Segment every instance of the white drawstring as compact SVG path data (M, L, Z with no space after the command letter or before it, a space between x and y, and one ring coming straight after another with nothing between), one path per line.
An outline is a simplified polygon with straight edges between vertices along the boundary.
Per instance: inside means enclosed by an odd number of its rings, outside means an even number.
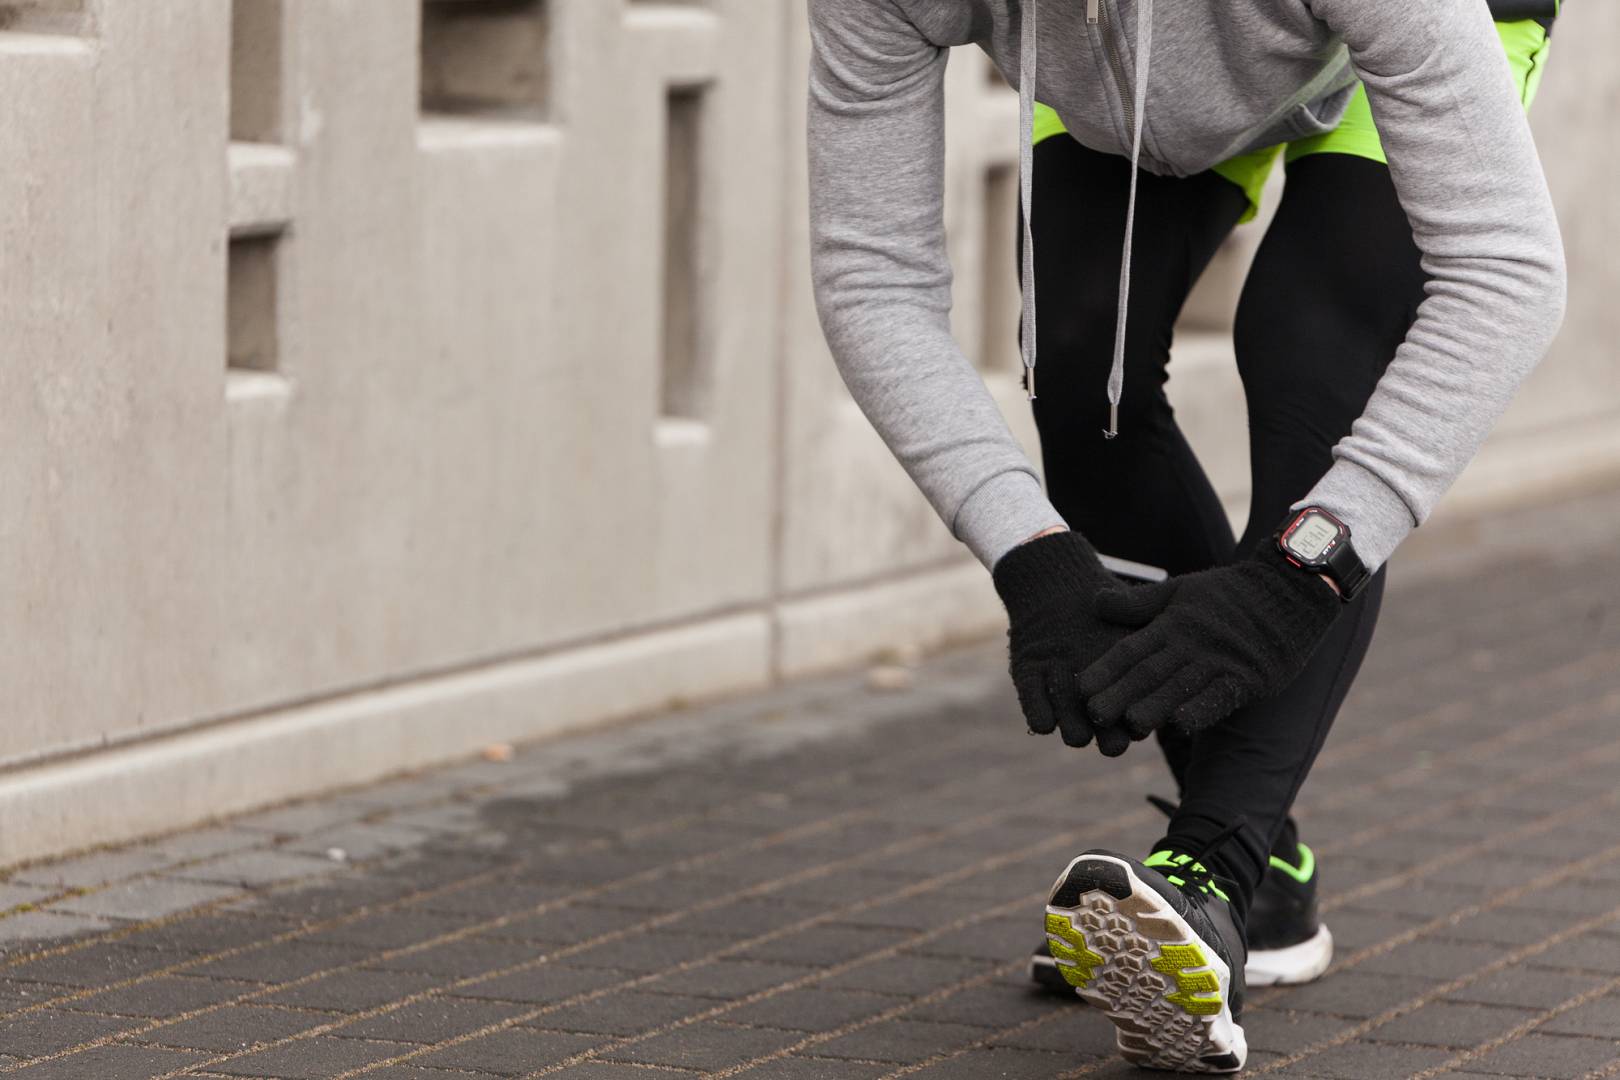
M1020 53L1019 80L1021 136L1020 141L1020 194L1023 236L1020 342L1028 398L1035 401L1036 325L1036 306L1034 264L1034 245L1031 221L1032 213L1033 130L1038 60L1037 33L1037 0L1025 0L1020 9Z
M1034 110L1038 70L1037 0L1024 0L1020 10L1020 198L1023 221L1021 351L1029 400L1035 400L1035 379L1037 318L1032 220ZM1122 392L1138 166L1140 159L1152 41L1153 0L1137 0L1137 38L1130 182L1123 245L1115 341L1107 391L1110 408L1106 439L1118 435L1118 407Z
M1134 217L1137 193L1138 167L1141 150L1151 49L1153 0L1137 0L1137 32L1134 125L1131 156L1131 173L1123 245L1116 330L1112 363L1107 385L1107 392L1110 405L1109 426L1104 433L1106 438L1113 439L1118 433L1118 406L1122 395L1127 313L1130 287Z

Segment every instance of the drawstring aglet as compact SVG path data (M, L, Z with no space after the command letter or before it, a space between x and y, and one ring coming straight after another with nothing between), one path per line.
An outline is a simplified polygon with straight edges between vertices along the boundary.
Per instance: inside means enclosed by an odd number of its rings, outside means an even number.
M1110 412L1109 425L1103 432L1105 439L1114 439L1118 433L1118 407L1117 403L1111 402L1109 412Z
M1035 384L1035 371L1033 366L1027 366L1025 369L1025 384L1027 391L1028 401L1032 402L1036 399Z

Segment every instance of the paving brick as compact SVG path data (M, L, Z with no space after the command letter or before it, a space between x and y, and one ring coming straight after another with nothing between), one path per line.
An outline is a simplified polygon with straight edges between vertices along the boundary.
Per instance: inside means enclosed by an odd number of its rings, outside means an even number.
M618 985L627 978L624 974L605 969L582 969L553 964L544 964L534 968L454 988L454 996L543 1004L558 1002L576 995Z
M1449 1000L1545 1009L1550 1004L1563 1001L1593 989L1604 981L1600 976L1572 972L1549 970L1517 965L1473 982L1448 994Z
M381 823L351 822L345 824L308 833L282 846L281 850L325 857L334 849L343 852L346 861L353 862L368 860L384 855L411 849L422 844L425 840L420 831L400 826Z
M915 1063L951 1051L987 1036L987 1029L956 1024L916 1021L902 1018L879 1022L817 1044L814 1051L820 1056L887 1061L903 1064Z
M113 1044L95 1048L63 1059L25 1067L7 1074L32 1080L84 1080L90 1076L98 1080L143 1080L188 1066L204 1059L204 1055L186 1051L154 1047Z
M849 926L819 925L750 947L735 954L737 958L829 967L900 943L905 937L885 929Z
M351 969L267 995L262 999L264 1003L348 1013L361 1012L401 999L439 985L441 981L438 977L422 973Z
M1088 1074L1095 1075L1088 1067L1100 1060L1093 1055L1034 1051L1003 1047L972 1050L928 1066L912 1074L922 1080L1046 1080L1076 1069L1087 1069Z
M1035 988L1029 983L1026 972L1020 971L1013 975L959 991L944 998L913 1009L908 1015L914 1019L981 1025L1000 1029L1013 1026L1058 1010L1084 1008L1083 1002L1069 995L1059 995Z
M545 946L469 936L421 949L370 961L371 966L385 970L424 972L448 977L463 978L492 972L536 959L552 950Z
M416 909L404 908L368 915L306 935L301 939L312 944L326 942L364 946L379 950L390 950L422 943L464 928L472 921L465 918Z
M1355 1042L1308 1055L1299 1065L1299 1071L1306 1075L1342 1078L1346 1080L1403 1080L1448 1060L1453 1051L1443 1049Z
M170 1046L229 1053L262 1043L273 1042L334 1021L340 1018L323 1014L272 1008L253 1004L227 1006L134 1035L135 1040Z
M84 915L133 920L143 920L160 918L239 893L239 889L224 885L156 877L115 885L84 895L56 901L48 910Z
M120 943L127 946L194 954L214 953L262 942L295 929L295 924L275 919L243 917L239 915L224 914L220 915L201 915L148 927L120 937Z
M1610 994L1568 1011L1547 1021L1537 1029L1542 1032L1552 1034L1570 1034L1613 1038L1620 1037L1620 995Z
M1564 941L1536 955L1530 962L1538 966L1561 968L1614 975L1620 974L1620 938L1601 934L1585 934Z
M178 833L146 842L139 847L163 855L171 864L205 858L264 845L270 839L260 832L235 829L227 826L219 826Z
M1531 1010L1505 1007L1436 1002L1409 1013L1377 1029L1367 1037L1373 1041L1469 1048L1505 1034L1537 1014Z
M111 920L99 917L52 910L33 910L0 917L0 955L33 951L33 942L59 940L86 935L113 926Z
M520 1015L533 1008L526 1005L441 996L436 996L376 1015L344 1022L329 1032L332 1036L424 1044L437 1043Z
M80 987L90 987L120 981L175 963L184 958L151 950L126 948L116 944L98 944L44 956L8 966L6 975L19 979Z
M527 913L543 905L553 903L577 890L570 889L566 884L540 885L532 883L512 883L502 882L499 888L480 887L449 890L437 895L425 897L411 906L425 910L450 913L481 919L513 914Z
M512 1027L425 1054L414 1061L425 1067L465 1069L505 1076L517 1076L560 1061L592 1048L605 1041L602 1037L536 1030L520 1027Z
M806 1032L823 1032L874 1016L897 1005L893 996L845 990L833 991L810 987L777 994L728 1011L723 1018L726 1022Z
M993 961L1006 961L1026 956L1035 943L1041 940L1043 910L1033 903L1029 911L1003 917L982 920L937 936L912 946L908 951L916 954L960 957Z
M222 1002L257 988L255 984L230 982L177 975L156 978L96 994L77 1000L66 1006L76 1011L137 1017L166 1018Z
M317 1036L247 1054L209 1068L224 1075L283 1080L323 1080L338 1073L388 1059L417 1048L407 1045Z
M1288 1052L1335 1037L1353 1025L1354 1021L1344 1018L1315 1013L1286 1011L1270 1008L1246 1009L1241 1019L1249 1046L1253 1050Z
M1568 914L1523 908L1510 907L1486 911L1434 930L1434 936L1461 941L1479 941L1512 946L1523 945L1542 940L1567 928L1569 921Z
M268 983L279 983L302 978L308 975L353 963L366 957L367 953L363 947L331 944L311 945L294 940L253 949L206 962L187 969L190 974L211 977Z
M336 800L314 800L279 807L235 818L229 822L230 828L280 836L299 836L358 819L365 812L348 802Z
M56 895L60 890L50 886L24 884L8 881L0 881L0 914L21 905L33 904L40 900Z
M803 1034L764 1029L730 1027L710 1022L701 1022L616 1048L601 1055L605 1059L626 1062L711 1070L726 1068L772 1053L802 1040Z
M912 996L920 996L991 970L983 961L963 958L900 955L861 965L829 977L818 984L828 989L851 989Z
M16 883L50 887L54 889L91 888L126 879L169 864L171 860L164 854L136 849L104 851L55 862L42 863L16 871L9 880Z
M663 975L642 985L643 989L663 993L671 993L720 998L742 997L813 974L814 968L774 963L723 960Z
M330 859L279 850L248 850L193 864L171 872L169 876L179 880L208 882L247 888L255 888L291 881L324 876L339 871L343 866Z
M1486 944L1419 939L1366 961L1360 965L1360 970L1377 973L1419 976L1444 980L1454 978L1480 969L1501 958L1502 950Z
M1522 1076L1560 1076L1575 1077L1609 1064L1620 1058L1620 1048L1612 1034L1605 1038L1590 1038L1579 1036L1532 1033L1468 1062L1466 1068L1480 1073Z
M759 1065L736 1074L738 1080L874 1080L892 1071L893 1067L886 1064L864 1063L823 1058L811 1058L792 1055ZM652 1080L643 1072L636 1076L588 1078L584 1073L577 1080ZM562 1077L571 1076L563 1072Z
M142 1021L126 1018L103 1017L52 1009L46 1009L0 1019L0 1043L8 1054L30 1058L53 1054L79 1044L122 1032L141 1025Z
M528 1022L529 1026L546 1029L591 1034L627 1036L645 1033L666 1024L715 1009L718 1004L712 999L693 996L653 993L633 990L613 994L587 1002L547 1012ZM736 1019L732 1014L727 1014L726 1020Z
M678 1077L700 1075L689 1071L678 1071L666 1068L651 1069L643 1066L593 1060L566 1067L548 1075L549 1080L659 1080L674 1080ZM434 1073L434 1080L449 1080L445 1073Z
M1282 1009L1311 1011L1354 1019L1365 1019L1382 1013L1391 1007L1433 990L1441 981L1412 976L1385 975L1356 969L1336 971L1330 969L1328 975L1315 983L1272 991L1256 991L1269 1006Z

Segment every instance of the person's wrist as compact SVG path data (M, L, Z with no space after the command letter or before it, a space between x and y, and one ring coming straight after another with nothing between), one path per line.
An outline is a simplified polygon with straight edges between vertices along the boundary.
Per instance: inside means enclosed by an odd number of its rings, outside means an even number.
M1085 582L1095 579L1106 573L1097 554L1081 534L1065 528L1044 531L1016 546L1000 559L992 571L993 583L1010 616L1015 619L1030 615L1050 603L1054 596L1070 594Z

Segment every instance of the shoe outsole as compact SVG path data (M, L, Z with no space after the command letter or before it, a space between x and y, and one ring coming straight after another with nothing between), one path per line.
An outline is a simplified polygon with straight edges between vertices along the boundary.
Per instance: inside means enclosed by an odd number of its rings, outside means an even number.
M1116 1026L1116 1043L1124 1059L1141 1068L1195 1073L1228 1073L1240 1070L1246 1059L1246 1038L1230 1011L1231 970L1162 896L1141 881L1125 858L1090 853L1072 860L1054 886L1046 910L1045 929L1057 972L1088 1003L1102 1010Z
M1252 951L1249 955L1245 970L1247 986L1300 985L1314 981L1322 975L1330 965L1333 954L1333 938L1327 927L1322 924L1313 937L1295 945L1276 949Z
M1250 950L1245 968L1245 983L1249 987L1308 984L1320 978L1330 966L1333 954L1333 937L1324 924L1311 939L1298 944L1274 949ZM1031 981L1047 990L1069 995L1074 991L1049 953L1044 950L1031 956L1029 976Z

